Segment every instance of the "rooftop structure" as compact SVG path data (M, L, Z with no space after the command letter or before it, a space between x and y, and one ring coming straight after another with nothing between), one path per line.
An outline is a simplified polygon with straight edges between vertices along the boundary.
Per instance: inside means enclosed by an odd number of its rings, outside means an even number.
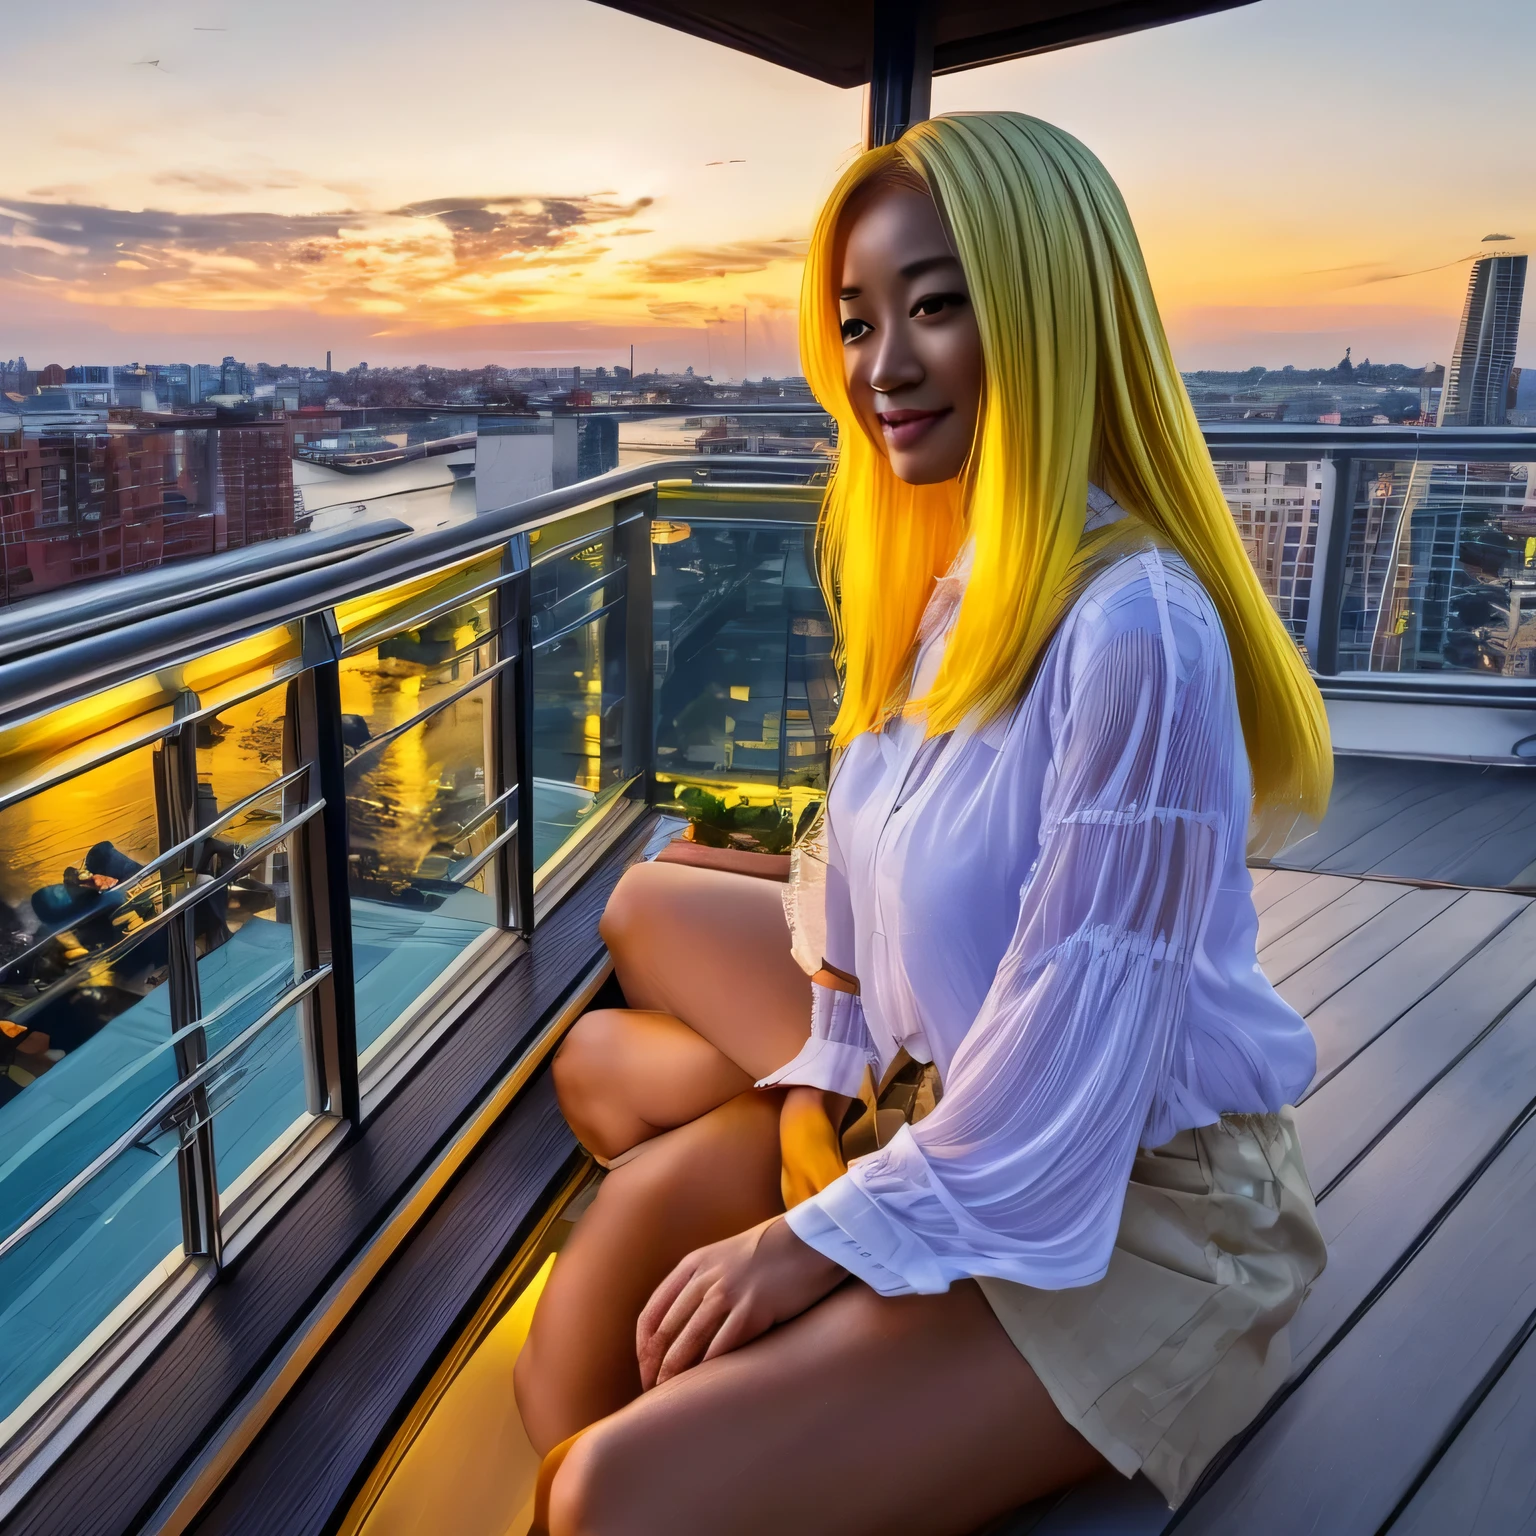
M548 1062L582 1009L621 1002L597 923L619 874L690 822L703 844L774 848L825 789L836 692L831 627L813 572L823 458L702 453L620 470L446 527L390 528L310 556L294 539L18 609L0 632L0 1136L10 1158L0 1185L0 1518L15 1535L376 1536L425 1524L467 1536L460 1506L483 1490L503 1500L494 1536L514 1536L536 1462L511 1414L465 1416L457 1392L477 1371L505 1372L546 1264L571 1230L597 1177L554 1104ZM1320 1074L1297 1110L1332 1259L1296 1320L1285 1386L1180 1513L1178 1536L1421 1536L1525 1529L1533 1515L1529 1450L1536 1423L1536 747L1535 504L1520 491L1536 431L1234 422L1206 427L1210 453L1257 572L1318 675L1338 756L1337 792L1323 825L1253 872L1261 963L1317 1036ZM1057 45L1212 7L851 4L752 6L646 5L644 12L813 71L840 67L822 44L853 39L853 84L872 75L870 139L885 140L925 104L928 67ZM1113 1476L1003 1519L990 1536L1154 1536L1173 1524L1149 1484ZM175 464L83 445L67 473L163 501ZM263 438L203 469L208 497L225 503L276 451ZM24 427L0 418L0 472L37 516ZM104 843L123 871L117 897L58 910ZM691 407L705 449L749 437ZM254 480L253 519L283 511Z

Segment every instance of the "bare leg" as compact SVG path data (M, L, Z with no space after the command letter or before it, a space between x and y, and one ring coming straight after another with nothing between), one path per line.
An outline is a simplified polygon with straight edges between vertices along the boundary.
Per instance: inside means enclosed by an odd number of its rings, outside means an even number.
M611 896L600 927L630 1008L673 1014L756 1081L797 1054L809 1034L811 983L792 958L780 883L676 864L643 863L627 870Z
M1106 1464L1062 1418L1031 1369L1012 1346L975 1285L964 1281L943 1295L883 1298L856 1282L844 1287L803 1315L743 1349L696 1367L601 1422L576 1443L553 1481L550 1527L553 1536L648 1536L729 1531L736 1535L869 1536L899 1530L907 1536L962 1536L1012 1507L1082 1479Z
M559 1101L568 1123L584 1146L607 1161L661 1132L691 1121L751 1088L754 1079L716 1048L671 1014L635 1009L593 1010L579 1019L559 1049L552 1067Z
M747 1229L780 1210L778 1118L782 1094L749 1090L688 1124L646 1154L609 1175L554 1266L514 1372L516 1396L530 1440L541 1455L572 1434L630 1402L640 1391L635 1341L637 1317L657 1285L689 1251Z
M530 1438L541 1453L632 1399L640 1391L634 1339L637 1317L657 1284L688 1251L754 1225L782 1208L779 1189L778 1093L758 1094L750 1084L796 1054L809 1033L810 984L791 957L780 887L773 882L677 865L642 864L628 870L610 899L601 927L631 1009L594 1011L576 1022L552 1067L562 1110L584 1144L608 1160L670 1128L677 1134L610 1175L554 1268L517 1367L516 1392Z
M610 899L601 927L630 1009L594 1011L577 1022L556 1056L554 1074L562 1110L584 1145L609 1160L662 1131L684 1123L726 1102L799 1051L809 1032L810 984L791 957L779 886L773 882L672 864L640 864L627 871Z

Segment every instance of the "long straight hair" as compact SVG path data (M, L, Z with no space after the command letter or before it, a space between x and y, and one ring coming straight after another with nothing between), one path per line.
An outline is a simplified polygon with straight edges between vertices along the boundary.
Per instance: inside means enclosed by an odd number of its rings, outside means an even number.
M863 154L842 176L819 216L808 251L800 313L800 347L810 386L839 426L839 457L822 509L818 546L820 574L833 616L844 690L832 734L839 749L904 708L922 711L930 735L994 717L1019 700L1075 589L1090 478L1114 495L1156 540L1184 556L1217 607L1233 657L1237 697L1254 786L1256 843L1271 848L1299 818L1321 817L1332 785L1328 724L1319 693L1247 558L1167 341L1128 211L1105 167L1078 139L1021 113L955 114L919 123L894 144ZM845 384L838 300L842 234L850 201L872 181L916 177L934 197L965 273L982 343L985 378L975 442L959 479L928 487L901 483L855 412ZM922 701L905 698L916 632L928 595L967 535L973 542L972 569L939 673Z

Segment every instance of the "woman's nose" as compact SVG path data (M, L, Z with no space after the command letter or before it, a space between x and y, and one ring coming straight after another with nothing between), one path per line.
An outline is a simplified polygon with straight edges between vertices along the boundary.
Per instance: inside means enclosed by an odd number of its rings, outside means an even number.
M877 335L869 380L870 386L874 392L888 395L923 382L925 375L921 362L908 343L900 324L881 328Z

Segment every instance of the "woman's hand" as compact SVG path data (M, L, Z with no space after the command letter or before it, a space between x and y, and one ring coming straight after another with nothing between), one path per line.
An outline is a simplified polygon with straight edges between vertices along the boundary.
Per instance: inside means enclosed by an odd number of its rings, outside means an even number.
M847 1271L800 1240L779 1216L745 1232L690 1253L656 1289L637 1324L637 1353L643 1389L648 1390L700 1362L734 1350L813 1305L847 1278Z
M787 1210L816 1194L847 1171L837 1130L850 1099L811 1087L794 1086L786 1094L780 1117L781 1193Z

